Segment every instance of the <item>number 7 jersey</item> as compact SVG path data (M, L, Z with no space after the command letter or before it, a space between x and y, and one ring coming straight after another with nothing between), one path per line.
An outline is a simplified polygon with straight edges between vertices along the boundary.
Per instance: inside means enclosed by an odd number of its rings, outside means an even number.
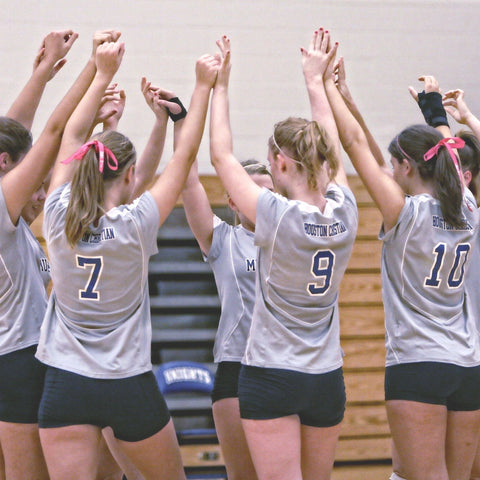
M325 373L340 367L343 363L340 345L338 301L338 289L349 260L358 225L358 214L354 196L349 189L330 183L325 196L327 202L323 212L317 207L300 201L290 200L266 190L262 192L258 200L256 218L255 243L259 248L256 283L256 295L251 329L244 358L242 363L260 367L287 369L307 373Z
M386 233L381 230L379 238L383 240L382 261L382 284L386 331L387 366L403 363L426 361L444 362L468 367L480 364L480 347L473 320L467 313L465 301L465 277L471 261L475 235L478 227L478 212L472 194L466 189L462 206L464 225L456 229L444 220L439 201L427 194L406 197L404 207L395 226Z
M54 191L45 202L44 232L50 256L53 288L41 332L37 357L46 364L86 376L100 378L122 378L142 373L151 369L150 351L151 331L148 283L148 262L151 255L157 252L156 238L159 222L158 209L152 196L148 191L129 205L123 205L112 209L100 218L97 226L91 226L73 248L68 245L65 234L65 216L70 196L70 185L66 184Z

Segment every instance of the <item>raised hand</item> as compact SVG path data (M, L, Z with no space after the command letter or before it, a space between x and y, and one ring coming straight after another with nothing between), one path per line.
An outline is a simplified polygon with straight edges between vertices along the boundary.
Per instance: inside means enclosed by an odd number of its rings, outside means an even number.
M467 125L470 117L472 114L466 103L464 99L464 91L460 89L453 90L447 91L443 97L443 104L446 110L458 123L462 124Z
M51 80L66 63L65 57L78 37L78 33L76 33L72 30L64 30L62 31L55 31L51 32L44 38L35 58L33 68L34 72L43 62L45 63L49 62L51 65L51 69L47 80Z
M220 55L217 54L216 58L218 59L219 63L219 68L217 77L216 86L228 86L231 67L230 58L231 60L231 52L230 39L224 34L216 43L220 50Z
M96 63L97 71L111 77L116 73L121 63L125 50L125 46L123 42L120 43L116 42L105 42L98 46L96 53Z
M118 89L118 84L114 83L107 88L101 102L100 108L98 109L94 123L95 125L103 122L104 130L115 130L117 127L124 110L126 99L126 95L124 89Z
M436 92L441 93L440 89L439 84L435 77L430 75L426 75L418 77L418 80L424 82L424 89L425 93ZM413 86L409 86L408 89L413 99L418 102L418 92Z
M305 79L307 83L313 81L323 81L323 79L328 79L333 78L334 66L334 61L336 54L338 44L331 45L331 38L328 30L321 29L314 31L308 50L301 48L302 60L302 66Z
M93 40L92 55L95 56L98 47L104 43L113 42L117 42L121 35L122 32L111 29L109 30L98 31L94 33Z
M353 102L353 99L347 84L346 79L346 73L345 69L344 58L340 57L337 63L334 67L333 74L334 72L334 81L337 88L343 98L349 102Z
M221 63L219 56L213 56L208 54L204 54L197 60L196 65L196 78L197 84L212 88L215 84Z
M141 86L141 90L148 105L159 119L167 115L167 108L174 115L178 114L183 110L179 104L169 101L169 100L176 97L174 92L163 88L154 86L142 76Z

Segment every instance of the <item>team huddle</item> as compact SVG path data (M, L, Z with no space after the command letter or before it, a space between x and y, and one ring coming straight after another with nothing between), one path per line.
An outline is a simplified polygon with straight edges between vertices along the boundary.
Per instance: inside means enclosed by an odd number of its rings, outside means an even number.
M386 350L385 397L393 450L393 480L466 480L480 478L480 336L475 322L480 312L474 263L480 261L476 180L480 163L480 122L468 109L461 89L442 93L434 76L421 77L425 91L409 90L425 117L426 125L410 125L392 138L390 169L347 88L344 63L327 29L315 30L308 48L301 48L301 61L311 109L311 119L290 117L275 124L268 140L268 162L236 160L229 115L230 39L224 35L217 41L218 53L201 55L195 65L196 80L188 111L174 93L141 78L142 93L155 118L146 147L139 157L131 140L116 130L125 106L125 92L112 82L126 52L118 30L95 32L91 55L75 82L53 112L33 146L30 131L45 85L58 73L78 35L71 30L47 34L35 60L33 74L0 123L0 479L186 479L173 423L153 372L150 353L151 329L148 278L149 258L157 252L157 233L181 194L187 219L205 260L211 265L222 307L214 348L216 372L211 406L229 480L329 480L346 404L338 302L339 288L353 248L358 224L357 206L342 163L342 146L382 214L382 290L385 313ZM199 176L196 159L209 109L210 156L239 224L229 225L214 214ZM163 151L169 119L173 121L174 153L152 185ZM43 232L47 245L48 259L29 227L44 207ZM469 129L451 134L447 113Z

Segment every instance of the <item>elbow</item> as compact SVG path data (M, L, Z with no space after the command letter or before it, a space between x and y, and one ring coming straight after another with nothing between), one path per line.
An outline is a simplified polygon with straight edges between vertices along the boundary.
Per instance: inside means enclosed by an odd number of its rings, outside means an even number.
M344 150L348 154L355 150L359 148L368 147L367 139L361 130L356 130L341 136L341 142Z

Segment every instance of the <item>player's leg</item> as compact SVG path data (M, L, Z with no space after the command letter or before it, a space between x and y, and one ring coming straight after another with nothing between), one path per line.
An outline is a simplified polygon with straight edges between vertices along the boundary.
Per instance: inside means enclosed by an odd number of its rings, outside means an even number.
M286 417L266 420L259 420L241 419L257 475L259 480L302 480L300 422L297 414Z
M474 460L470 476L470 480L480 480L480 441L476 451ZM480 436L480 431L479 434Z
M44 456L40 442L38 424L26 424L18 423L0 422L0 438L5 466L5 476L10 480L20 480L27 479L38 480L46 480L49 478Z
M215 425L229 480L256 480L256 475L241 422L238 395L238 380L241 367L240 362L220 362L217 367L212 395L212 409Z
M406 400L388 400L386 403L388 419L402 471L408 480L449 480L445 459L445 443L447 424L447 410L445 406L429 404Z
M392 443L392 469L393 471L391 476L389 480L406 480L404 477L404 472L403 474L395 445L395 444L392 439L391 445Z
M340 432L340 425L344 415L346 400L345 387L342 368L337 369L323 374L307 375L302 375L304 391L304 406L300 413L301 429L302 470L303 480L329 480L332 472L336 449Z
M301 425L301 445L302 467L303 480L329 480L332 472L335 456L336 448L340 431L340 424L330 427L321 428Z
M213 403L212 408L216 429L226 466L227 474L229 480L254 480L257 478L240 417L239 402L238 398L224 398Z
M480 410L474 411L449 411L447 419L446 459L449 478L457 480L469 480L473 465L478 444L480 428Z
M4 471L4 477L14 480L19 479L48 479L48 473L40 442L38 427L38 408L42 394L46 367L35 358L36 345L25 348L0 356L0 376L2 380L0 388L0 443L3 455Z
M480 367L457 367L458 372L456 376L463 378L457 388L447 399L447 407L448 411L447 424L446 455L447 467L450 479L469 480L471 473L479 473L478 466L475 462L476 453L478 448L480 431Z
M121 480L124 474L128 480L142 480L144 478L135 466L121 448L117 440L114 436L113 431L111 427L107 427L102 430L104 440L101 445L100 460L99 469L97 475L97 480Z
M135 376L112 381L110 392L110 406L109 423L112 428L119 447L135 466L141 474L147 480L167 479L172 480L183 480L185 476L175 430L165 401L159 389L153 372L149 371Z
M184 480L185 476L179 446L177 440L175 430L171 418L161 430L150 437L139 441L132 441L118 440L121 447L125 453L131 460L142 474L146 480L161 480L165 479L174 480Z
M70 426L51 428L40 428L40 437L48 468L50 480L63 480L67 478L70 480L95 480L97 475L98 466L100 458L100 446L102 439L101 428L91 425L70 425Z

